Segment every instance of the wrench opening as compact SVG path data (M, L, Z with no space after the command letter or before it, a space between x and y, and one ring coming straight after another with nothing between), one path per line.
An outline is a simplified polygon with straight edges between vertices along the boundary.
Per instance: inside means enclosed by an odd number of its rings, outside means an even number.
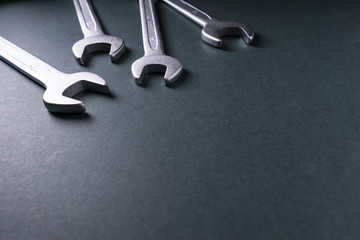
M75 83L64 90L62 94L63 96L70 97L70 98L81 92L86 91L91 91L101 93L107 93L109 92L107 87L100 87L99 89L99 85L95 83L90 82L85 80L82 80Z
M96 36L85 38L80 40L74 44L72 50L74 55L81 65L85 65L87 59L89 54L100 51L108 51L112 62L115 62L121 57L125 50L125 44L123 40L119 38L111 36L105 35L99 35L101 36Z
M145 76L150 73L165 73L164 77L165 85L168 86L172 85L180 76L183 70L181 63L176 59L172 57L165 55L154 55L146 56L140 58L133 63L131 70L134 77L138 85L143 85L144 83Z

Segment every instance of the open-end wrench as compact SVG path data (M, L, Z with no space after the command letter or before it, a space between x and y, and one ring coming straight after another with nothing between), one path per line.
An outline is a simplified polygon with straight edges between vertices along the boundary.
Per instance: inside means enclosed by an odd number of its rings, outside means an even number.
M0 57L5 61L41 85L46 88L46 90L43 96L43 101L47 109L52 112L64 112L68 113L85 112L85 108L82 102L71 98L73 96L81 91L88 90L104 93L108 93L108 88L105 81L102 78L95 74L87 72L68 74L63 73L46 63L22 49L0 36Z
M143 40L144 49L145 55L141 58L137 59L132 65L132 74L136 80L137 84L142 85L143 81L146 74L152 72L165 72L164 81L165 79L165 85L169 86L178 79L182 72L182 64L176 59L172 57L165 55L161 36L160 29L157 18L154 5L153 0L139 0L140 9Z
M73 0L82 31L84 35L84 39L80 40L73 45L72 50L75 56L81 65L84 65L87 58L88 54L95 52L102 51L110 51L109 53L112 63L119 59L125 50L125 45L123 39L105 34L103 30L99 20L94 10L92 5L89 0Z
M218 48L222 47L222 41L221 37L228 36L237 36L241 37L248 44L250 44L254 38L254 33L253 29L250 25L241 23L224 21L219 20L214 18L193 6L186 2L182 0L161 0L199 25L203 28L202 33L202 39L207 43L213 46Z

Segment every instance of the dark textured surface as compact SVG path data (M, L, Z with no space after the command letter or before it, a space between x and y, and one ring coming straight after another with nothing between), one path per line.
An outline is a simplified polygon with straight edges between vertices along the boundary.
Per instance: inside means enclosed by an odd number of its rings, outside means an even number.
M225 51L212 48L201 41L199 27L159 2L157 8L167 53L182 61L185 71L180 82L172 88L166 88L160 74L150 75L145 88L135 84L130 71L131 63L143 54L138 5L137 1L93 1L98 13L108 33L125 38L128 51L118 64L112 64L107 54L94 54L86 67L79 66L72 55L71 46L82 37L72 1L0 1L0 35L4 37L65 72L90 71L101 75L109 84L112 95L85 93L78 96L85 104L89 113L82 115L51 115L42 104L42 87L0 61L0 236L0 240L91 239L160 240L219 239L360 239L360 140L359 136L360 102L360 28L360 5L355 1L262 1L258 0L232 1L199 0L192 3L220 19L242 21L252 24L258 34L256 45L250 47L237 38L227 39Z

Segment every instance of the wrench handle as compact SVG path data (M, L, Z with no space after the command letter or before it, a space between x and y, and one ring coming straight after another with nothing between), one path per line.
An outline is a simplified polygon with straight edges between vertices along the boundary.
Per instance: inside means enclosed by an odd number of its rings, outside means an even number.
M197 8L182 0L161 0L171 6L173 8L180 13L184 15L199 25L203 27L213 18Z
M144 49L145 55L163 54L164 52L163 44L159 25L157 17L153 0L139 0L139 2L141 17L142 30Z
M81 28L85 38L97 35L103 35L104 33L102 27L93 7L93 6L89 0L73 0Z
M12 43L5 39L0 36L0 58L14 67L21 72L28 76L35 81L41 85L46 88L49 86L49 79L55 74L59 75L63 75L63 73L48 64Z

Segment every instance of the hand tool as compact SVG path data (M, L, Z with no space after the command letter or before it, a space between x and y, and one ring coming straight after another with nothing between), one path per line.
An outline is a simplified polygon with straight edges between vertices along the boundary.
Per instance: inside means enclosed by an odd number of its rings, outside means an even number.
M140 9L143 40L144 49L145 55L141 58L137 59L132 66L132 73L137 82L140 86L143 82L143 81L146 74L152 72L165 72L164 80L166 87L170 85L178 79L182 72L182 66L180 62L176 59L172 57L165 55L164 50L162 39L153 1L154 0L139 0Z
M105 34L103 30L100 22L96 14L92 5L89 0L73 0L82 31L84 35L84 39L80 40L74 44L72 50L75 56L81 65L84 65L87 58L88 54L95 52L102 51L110 51L111 62L114 62L119 59L125 50L125 45L123 39Z
M0 58L31 78L42 86L46 88L46 90L43 96L43 101L47 109L52 112L61 112L68 113L85 112L85 108L82 102L71 98L73 96L81 91L88 90L104 93L108 93L108 88L105 81L102 78L95 74L87 72L83 72L71 74L67 74L63 73L34 56L5 39L0 36Z
M221 37L230 36L237 36L242 37L244 41L248 44L250 44L254 38L254 33L253 29L250 25L241 23L224 21L219 20L214 18L193 6L186 2L182 0L161 0L199 25L203 28L202 33L202 39L207 43L213 46L218 48L222 47L222 41Z

